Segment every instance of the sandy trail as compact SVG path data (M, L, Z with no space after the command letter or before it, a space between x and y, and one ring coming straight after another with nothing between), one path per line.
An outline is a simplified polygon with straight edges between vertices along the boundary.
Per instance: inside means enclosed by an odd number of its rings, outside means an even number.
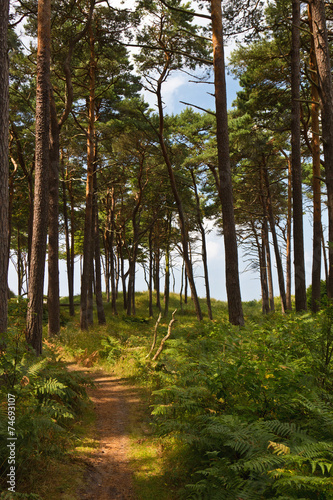
M92 376L96 387L88 390L89 397L94 403L96 415L96 433L95 437L99 442L99 447L96 451L87 461L87 468L84 488L79 493L79 498L83 500L137 500L133 490L132 475L128 458L129 442L128 429L131 407L140 401L135 389L126 385L123 379L103 373L97 373Z

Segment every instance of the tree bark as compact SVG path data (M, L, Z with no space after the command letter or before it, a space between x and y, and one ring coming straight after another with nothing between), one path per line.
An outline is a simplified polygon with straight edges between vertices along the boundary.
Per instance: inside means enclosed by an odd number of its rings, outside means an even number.
M148 286L149 302L149 317L153 317L153 242L152 240L153 228L152 226L149 232L149 269Z
M283 269L281 257L277 238L275 222L271 200L269 180L266 165L262 169L263 181L265 185L266 189L266 195L263 199L263 206L265 215L267 213L273 240L274 251L278 275L278 279L281 301L282 313L285 313L286 309L286 298Z
M48 297L47 301L48 305L48 335L52 337L58 334L60 330L60 313L59 258L59 231L58 227L59 221L59 183L60 141L60 132L58 124L56 108L53 94L51 90L50 97L50 162L49 185L49 205L48 228L49 237L48 240Z
M170 249L171 227L171 214L168 214L167 219L167 237L165 255L165 275L164 298L164 318L168 315L169 310L170 288Z
M96 304L98 323L101 324L105 324L106 322L104 308L103 304L101 279L101 268L100 245L99 222L98 202L97 193L98 185L97 187L96 162L95 160L94 177L93 181L94 191L94 195L93 199L94 205L94 243L95 265L95 290Z
M272 267L270 249L269 235L268 228L267 220L265 217L263 224L263 239L265 246L266 251L267 273L268 286L269 298L270 311L272 312L275 310L274 297L273 284L272 271Z
M300 125L300 0L292 0L292 36L291 59L291 93L292 97L291 110L291 147L292 151L291 156L292 172L293 194L293 207L294 261L295 285L295 305L296 311L307 310L305 275L304 252L303 218L302 199L302 182Z
M71 256L72 250L70 243L70 236L68 216L67 199L66 190L67 192L65 170L63 163L63 157L61 161L62 181L63 209L64 224L65 230L66 252L67 277L68 281L69 303L69 310L70 316L74 316L75 312L74 307L74 276L73 274L74 270L72 264L72 260ZM74 229L72 226L71 230L73 233Z
M207 258L206 233L203 224L200 207L200 202L198 190L196 181L194 173L191 168L191 173L192 181L194 189L196 204L197 220L201 237L201 252L204 271L204 275L206 294L206 299L209 319L211 320L213 319L211 303L210 292L209 278Z
M160 294L160 256L159 235L158 237L159 231L159 225L157 225L155 233L154 244L154 286L156 293L156 305L160 312L161 312L162 308L161 309Z
M90 296L91 282L93 274L93 217L93 183L94 169L95 149L94 145L95 137L95 128L94 124L95 120L95 61L94 38L93 31L90 25L89 30L90 52L89 83L89 96L88 119L87 146L87 169L86 192L86 204L84 234L83 261L83 270L81 280L80 318L80 326L81 330L86 330L91 322L91 318L88 310L90 302L87 297Z
M313 192L313 248L312 271L312 289L311 308L313 312L317 312L320 308L321 294L321 236L322 232L321 225L321 183L320 179L321 175L320 144L319 105L319 98L316 59L313 35L311 41L309 64L311 73L311 102L312 146L312 160L313 166L312 170L313 176L312 184ZM308 7L309 25L311 31L313 28L310 6Z
M8 46L7 38L9 15L9 0L3 0L0 4L0 180L0 243L0 340L0 346L5 345L1 338L1 334L5 333L7 329L8 303L8 255L9 251L8 240L8 227L9 205L8 191L9 169L9 77Z
M37 355L42 354L42 331L43 297L44 276L48 215L48 188L44 189L49 184L49 135L50 113L50 53L51 21L51 0L38 0L38 35L37 58L36 120L35 180L34 201L33 231L29 277L29 286L26 335L27 341L34 349Z
M286 310L292 310L291 291L291 238L292 216L292 179L291 162L288 157L288 197L287 220L287 226L286 249Z
M323 0L310 0L310 8L312 20L312 28L317 67L322 124L322 135L326 182L327 190L327 197L329 228L329 275L327 291L330 298L333 298L333 245L330 243L333 242L333 94L331 70L330 54L326 24L325 3Z
M228 124L224 55L222 17L221 0L211 0L211 15L212 23L213 45L214 84L215 92L217 135L217 141L219 172L219 179L220 187L219 192L221 201L225 252L226 285L228 301L229 320L232 324L239 325L243 325L244 321L239 280L238 255L234 214L233 199L229 147Z

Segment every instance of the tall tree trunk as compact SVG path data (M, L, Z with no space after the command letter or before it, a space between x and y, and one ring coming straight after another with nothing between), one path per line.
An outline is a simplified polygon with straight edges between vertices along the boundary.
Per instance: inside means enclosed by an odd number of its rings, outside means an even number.
M313 191L313 249L312 272L312 291L311 308L313 312L317 312L320 308L321 292L321 235L322 231L321 226L321 183L320 179L321 175L320 144L319 109L319 98L317 72L316 60L313 35L311 41L309 64L312 78L311 87L311 101L312 147L313 177L312 183ZM311 31L312 27L311 10L308 5L309 26Z
M51 90L50 99L50 162L49 185L49 205L48 228L49 235L48 242L48 297L47 301L48 305L48 335L52 337L58 334L60 330L60 305L59 274L59 231L58 226L59 222L59 158L60 146L59 129L56 110L53 94Z
M291 238L292 216L292 179L291 162L288 157L288 194L287 225L286 251L286 310L292 310L291 291Z
M325 274L326 285L328 285L328 266L326 254L326 248L324 236L323 227L321 224L321 241L323 253L323 257Z
M266 251L267 273L268 286L269 296L270 311L272 312L275 310L274 297L273 284L272 271L272 267L270 249L269 235L268 228L267 220L265 217L263 224L263 239L265 246Z
M149 305L149 317L153 317L153 241L152 237L153 231L153 226L152 226L149 232L149 240L148 238L149 246L149 272L148 283Z
M29 278L29 286L26 335L27 341L34 349L38 356L42 353L42 325L44 276L48 215L48 196L49 170L49 134L50 112L50 58L51 16L51 0L38 0L38 35L37 58L36 120L35 180L34 201L33 232Z
M172 217L170 212L167 217L167 237L165 255L165 275L164 298L164 316L168 315L169 308L170 288L170 249L171 227L171 223Z
M185 266L184 281L185 281L184 290L184 303L187 304L188 302L188 282L186 268ZM183 263L184 265L184 260Z
M7 277L8 271L8 254L9 250L8 243L8 226L9 206L8 190L9 168L9 82L8 44L7 40L9 13L9 0L3 0L0 5L0 201L0 269L0 335L7 331L8 301L8 281ZM5 346L0 336L0 346Z
M67 276L68 283L69 301L69 310L70 316L74 316L75 312L74 307L74 291L73 274L71 257L70 234L68 216L66 188L66 181L65 170L62 157L61 161L62 183L63 207L64 226L65 230L66 254Z
M125 273L125 268L123 252L123 241L121 240L121 236L118 235L118 243L117 245L118 259L120 262L120 275L122 284L123 298L123 308L126 312L127 308L127 295L126 278L128 274L128 272Z
M156 230L157 234L154 239L154 270L155 268L154 277L154 286L156 293L156 305L160 312L161 312L162 308L161 309L160 294L160 250L158 233L159 231L159 225L158 225Z
M102 294L101 275L101 267L100 246L99 219L97 189L96 162L95 160L94 177L93 183L94 187L94 200L93 198L94 206L94 243L95 265L95 284L96 282L95 290L96 304L98 323L101 324L105 324L106 322L103 304Z
M194 190L196 202L196 208L197 218L199 229L201 236L201 252L204 271L204 275L206 294L206 299L208 311L208 316L211 321L213 319L210 294L209 278L207 258L206 237L206 233L203 224L200 207L200 202L198 190L196 181L193 169L191 169L191 174Z
M163 157L168 171L171 187L177 208L179 219L179 223L182 243L183 257L191 290L192 298L196 313L197 318L200 322L202 319L202 314L194 280L193 271L189 256L187 235L184 211L182 202L178 192L177 185L171 162L164 139L163 132L164 134L164 124L163 105L161 93L161 86L165 76L168 71L168 54L166 54L167 60L163 71L158 81L156 93L157 94L159 117L159 126L158 137Z
M263 314L268 314L270 310L268 289L267 276L266 253L265 236L265 228L263 224L261 233L262 237L260 242L254 223L252 223L252 230L254 234L257 248L258 249L258 253L260 272L261 291L262 297L262 310Z
M20 229L18 226L17 231L17 265L18 285L18 296L20 296L21 298L22 293L23 275L23 271L22 273L23 268L22 261L22 257L21 244Z
M113 199L112 204L111 224L110 245L109 249L110 251L110 267L111 289L111 299L112 311L114 315L118 315L117 308L117 302L116 304L118 287L117 284L117 276L119 276L119 272L116 271L116 266L114 250L114 242L115 238L114 237L115 232L114 209L115 209L114 204L114 194L112 194Z
M304 252L303 218L302 199L302 182L300 126L300 0L292 0L292 36L291 59L291 93L292 97L291 110L291 146L292 150L291 157L292 170L293 192L293 218L294 250L295 295L295 305L296 311L307 310L305 275Z
M88 329L88 326L92 319L89 315L89 306L91 300L88 301L88 296L90 296L91 282L93 274L93 226L93 187L94 165L95 149L94 145L95 137L95 130L94 126L95 118L95 61L94 38L93 31L90 25L89 30L90 52L89 85L89 98L88 121L87 146L87 169L86 192L86 204L84 234L83 257L83 270L81 280L80 320L80 326L81 330Z
M286 309L286 297L284 279L284 275L281 257L279 247L276 231L275 221L273 211L271 200L270 189L268 174L266 166L265 165L262 169L263 180L265 184L266 190L266 196L263 203L264 213L268 212L268 218L272 235L277 269L278 275L278 279L281 301L282 313L285 313Z
M234 214L229 148L228 123L226 92L225 70L223 38L222 17L221 0L211 0L211 10L213 42L214 85L215 91L217 134L217 141L219 172L219 179L220 187L219 191L222 208L223 228L225 252L226 285L228 301L229 320L232 324L239 325L244 325L244 320L242 306L239 280L238 255Z
M333 245L330 243L333 242L333 94L331 70L330 53L327 32L324 0L310 0L310 6L312 21L312 29L317 66L322 124L322 134L326 182L327 190L327 197L329 228L329 267L328 292L328 297L333 298Z

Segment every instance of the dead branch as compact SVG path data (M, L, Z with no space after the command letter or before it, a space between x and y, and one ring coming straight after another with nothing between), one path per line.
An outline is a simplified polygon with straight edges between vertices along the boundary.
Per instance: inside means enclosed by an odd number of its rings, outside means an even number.
M150 351L147 355L146 358L150 357L151 354L154 349L156 344L157 334L157 329L159 324L162 317L162 313L160 313L156 322L154 330L154 333L152 345Z
M177 312L177 310L176 308L172 314L172 318L168 326L168 330L167 335L163 338L159 347L153 358L153 361L155 361L163 350L164 344L166 341L171 335L172 326L173 324L176 320L174 317L176 312Z

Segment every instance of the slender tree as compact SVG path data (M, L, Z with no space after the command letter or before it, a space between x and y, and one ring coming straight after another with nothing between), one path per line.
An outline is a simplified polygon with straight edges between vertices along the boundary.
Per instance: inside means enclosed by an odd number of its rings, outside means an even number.
M9 199L8 192L9 164L8 160L9 156L9 76L8 53L7 49L8 45L7 40L9 9L9 1L5 0L0 3L0 201L0 293L0 334L5 332L7 328L8 296L7 271L8 271L8 225Z
M295 286L295 306L297 311L306 310L307 306L306 301L305 269L304 258L303 214L302 205L302 181L301 158L300 115L300 0L293 0L292 5L292 33L291 68L291 96L292 100L291 107L291 138L292 154L291 158L292 170L293 200L293 226Z
M217 138L220 193L222 208L225 255L226 283L228 302L229 319L232 324L243 325L244 323L239 280L238 257L235 222L234 215L229 146L227 104L226 93L225 70L223 36L222 17L221 0L211 0L211 10L213 41L214 67L214 79L216 110Z
M34 349L38 356L42 351L42 327L44 273L46 249L48 213L48 189L44 189L49 183L49 135L50 113L50 59L51 17L51 0L38 0L38 35L37 58L36 120L35 180L33 230L30 270L29 271L29 285L26 338L28 342Z
M319 93L320 101L322 125L322 136L324 157L325 173L325 178L327 189L327 197L329 228L329 242L333 242L333 94L330 53L328 39L325 10L325 4L324 0L312 0L309 2L312 21L312 29L318 74ZM333 298L333 245L329 244L329 267L328 294L330 298Z

